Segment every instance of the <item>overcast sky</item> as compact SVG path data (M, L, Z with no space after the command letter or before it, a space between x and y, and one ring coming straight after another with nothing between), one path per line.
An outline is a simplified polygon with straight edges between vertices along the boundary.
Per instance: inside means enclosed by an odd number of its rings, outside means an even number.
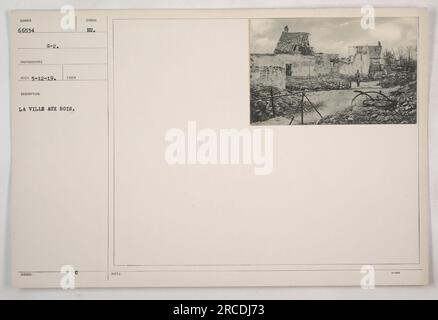
M380 40L384 49L396 49L400 47L412 46L416 47L417 43L418 18L375 18L375 30L366 30L362 29L360 24L361 18L300 18L298 19L254 19L250 21L250 45L251 53L272 53L275 47L285 25L289 26L289 32L306 32L310 33L310 45L315 48L315 52L336 53L343 55L348 55L348 46L361 45L376 45Z

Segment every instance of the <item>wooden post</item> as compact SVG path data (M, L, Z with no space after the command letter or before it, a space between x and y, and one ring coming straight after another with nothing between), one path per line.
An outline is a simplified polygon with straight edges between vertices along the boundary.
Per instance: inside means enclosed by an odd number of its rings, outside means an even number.
M273 117L275 117L276 116L275 111L274 98L273 93L273 89L272 87L270 88L271 102Z
M302 126L304 122L304 97L305 93L303 92L302 91L301 107L301 122Z

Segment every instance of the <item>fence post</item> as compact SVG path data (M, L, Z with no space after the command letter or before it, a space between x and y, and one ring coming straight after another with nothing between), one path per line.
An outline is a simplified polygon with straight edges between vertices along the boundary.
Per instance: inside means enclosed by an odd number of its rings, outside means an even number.
M303 126L304 120L303 122L304 118L303 120L304 116L304 97L305 93L303 92L302 91L301 107L301 123Z
M273 117L275 117L276 116L275 111L274 99L273 92L273 87L270 88L271 102Z

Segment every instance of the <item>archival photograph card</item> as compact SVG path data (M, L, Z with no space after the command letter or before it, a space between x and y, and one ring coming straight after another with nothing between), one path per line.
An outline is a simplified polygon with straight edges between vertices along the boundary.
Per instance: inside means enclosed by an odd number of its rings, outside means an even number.
M12 280L15 287L220 287L227 286L333 286L426 285L428 281L427 78L426 10L422 9L330 9L155 10L19 10L10 12L12 164L11 182L12 250Z

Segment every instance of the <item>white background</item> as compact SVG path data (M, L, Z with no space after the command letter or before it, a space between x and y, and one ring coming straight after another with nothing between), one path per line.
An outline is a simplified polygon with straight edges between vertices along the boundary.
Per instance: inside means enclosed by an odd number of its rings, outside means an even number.
M437 0L401 0L373 1L345 0L341 1L311 0L244 1L220 0L205 1L199 0L188 1L168 0L153 1L129 0L94 0L72 1L43 0L39 1L1 1L0 6L1 10L0 21L0 43L1 47L0 72L0 299L42 299L46 298L65 299L106 299L120 298L125 299L326 299L423 299L438 298L438 286L436 282L438 275L438 150L436 142L438 138L438 113L434 105L438 102L438 92L430 89L429 118L431 220L431 284L426 287L379 287L373 290L363 290L359 288L201 288L123 289L84 289L65 292L59 289L29 290L15 289L10 286L10 235L9 226L10 218L8 210L10 149L9 102L9 55L7 11L13 9L57 9L66 4L73 5L77 9L170 8L221 8L326 7L357 7L367 4L383 7L407 7L412 5L429 8L430 77L430 88L436 88L438 80L435 72L438 61L436 37L437 27L435 22L438 5Z

